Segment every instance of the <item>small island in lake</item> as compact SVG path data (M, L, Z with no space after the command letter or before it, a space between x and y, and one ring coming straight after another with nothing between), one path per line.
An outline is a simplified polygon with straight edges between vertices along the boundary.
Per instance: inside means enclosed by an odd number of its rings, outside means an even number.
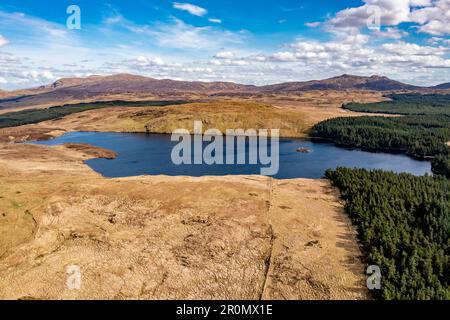
M304 147L299 147L301 148L297 148L296 151L302 153L311 153L312 151L311 149Z

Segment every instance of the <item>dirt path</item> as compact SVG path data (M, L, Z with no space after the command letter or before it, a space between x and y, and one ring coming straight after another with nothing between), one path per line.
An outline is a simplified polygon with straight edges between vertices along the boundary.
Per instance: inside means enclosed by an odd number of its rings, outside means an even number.
M257 299L362 299L367 297L364 287L364 275L355 236L332 188L327 181L300 179L280 181L258 176L205 177L201 178L152 176L117 179L104 179L81 162L91 156L73 149L27 145L0 144L0 299L32 298L37 299ZM68 277L67 268L72 265L80 266L82 284L79 290L69 290L66 284Z
M266 299L339 299L344 296L348 299L357 299L366 296L366 292L361 274L360 251L355 241L356 233L338 200L338 192L329 185L328 181L322 180L293 179L289 180L273 181L273 194L269 214L270 221L274 234L273 251L271 257L269 276L263 296Z

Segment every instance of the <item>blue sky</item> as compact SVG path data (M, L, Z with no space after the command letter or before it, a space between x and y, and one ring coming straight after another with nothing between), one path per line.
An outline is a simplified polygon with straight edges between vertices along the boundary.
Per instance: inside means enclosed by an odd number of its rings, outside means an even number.
M243 1L201 0L184 1L142 0L85 0L55 1L7 0L0 3L0 88L9 89L35 86L53 81L61 77L86 76L94 74L133 73L159 78L210 81L233 81L242 83L261 84L324 78L345 73L364 75L380 74L411 83L427 85L450 81L449 37L450 33L450 0L321 0ZM68 29L66 23L69 16L65 11L71 4L80 7L81 30Z

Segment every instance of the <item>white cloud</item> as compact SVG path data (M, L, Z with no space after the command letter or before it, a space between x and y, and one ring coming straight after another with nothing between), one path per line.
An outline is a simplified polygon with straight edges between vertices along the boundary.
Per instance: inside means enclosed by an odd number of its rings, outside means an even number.
M273 57L276 61L287 62L292 62L297 60L297 56L293 52L289 52L283 51L285 52L278 52L273 55Z
M45 79L52 80L56 80L56 78L53 74L52 72L48 71L43 71L41 74L41 76Z
M247 60L248 60L256 62L264 62L268 61L268 58L265 56L261 54L257 54L249 56L248 55Z
M439 55L437 56L443 55L450 50L444 47L440 47L422 46L412 43L400 42L394 43L387 43L382 46L387 52L405 56L406 55L428 56L435 55Z
M232 59L236 56L235 55L232 51L221 51L217 53L216 53L214 57L218 59Z
M210 22L220 24L222 23L222 20L221 19L211 18L207 20Z
M109 25L113 30L118 30L123 29L128 32L130 31L139 37L138 42L149 42L152 46L156 45L166 50L171 49L206 50L218 50L221 48L242 43L248 34L244 31L237 32L233 32L213 26L197 27L186 23L179 19L173 16L169 22L158 22L152 25L145 25L137 24L125 18L120 14L116 12L114 15L104 20L104 23ZM128 33L125 37L132 38Z
M321 23L319 22L308 22L304 24L306 25L305 26L312 28L316 28L316 27L320 26Z
M400 39L409 35L409 33L407 32L394 27L386 27L388 28L378 30L374 30L375 35L381 38L394 39Z
M145 28L142 32L154 38L160 47L169 48L189 49L202 50L200 49L212 50L232 44L237 44L242 43L244 36L242 33L236 33L225 30L216 29L212 27L196 27L185 23L178 19L173 19L173 23L165 24L158 24L153 28Z
M34 17L26 15L22 13L12 13L0 11L0 30L12 30L16 33L20 32L23 35L40 35L40 40L44 39L54 43L56 41L61 42L66 40L74 42L74 39L70 37L70 35L65 26Z
M244 66L249 64L248 62L242 59L213 59L209 62L211 65L222 66Z
M335 16L327 21L328 30L332 32L340 29L353 30L364 28L372 21L376 21L375 17L379 16L380 20L381 26L397 26L405 22L417 23L419 32L435 35L450 35L450 1L448 0L384 0L364 0L364 5L358 7L350 8L337 12Z
M350 8L340 11L331 19L328 22L330 30L334 28L340 28L349 29L365 27L374 15L380 14L381 25L391 26L395 26L405 21L409 21L410 7L410 0L363 0L365 4L362 6L354 8Z
M440 43L444 41L445 41L445 39L440 37L432 37L428 39L427 38L427 42L433 45L439 44Z
M13 64L18 64L23 62L21 59L15 56L10 53L4 52L0 52L0 67L5 68L9 65Z
M9 43L8 39L7 39L1 35L0 36L0 47Z
M157 57L152 57L140 56L136 58L136 62L141 65L144 66L150 66L148 65L155 66L160 66L164 65L164 61L161 58Z
M436 0L433 4L426 7L415 10L411 13L411 21L415 22L421 25L419 28L419 31L425 33L433 35L450 35L450 0Z
M432 1L430 0L411 0L410 3L412 7L421 7L430 6L432 5Z
M205 9L201 7L188 3L182 3L174 2L173 5L174 8L180 10L186 11L193 15L202 17L202 16L206 15L208 11Z
M299 81L324 78L345 73L364 75L382 74L407 83L427 85L447 81L450 74L450 61L447 57L448 50L444 45L424 46L403 41L395 41L379 45L371 43L372 36L361 34L336 35L333 40L323 41L300 39L290 44L285 45L285 50L272 53L255 53L238 50L221 50L212 55L212 59L207 61L197 60L162 64L152 58L138 57L138 61L123 63L129 67L132 71L140 73L144 72L153 77L187 80L227 81L231 80L242 83L263 84L290 81ZM441 39L439 43L444 43L445 39ZM396 32L383 30L387 32Z
M176 18L163 22L156 22L152 24L138 24L125 18L117 11L103 21L103 25L85 37L89 41L104 36L106 40L101 44L88 42L90 54L79 54L80 50L72 51L53 48L63 42L75 48L72 34L86 35L66 31L65 26L56 24L21 14L0 15L0 31L11 40L16 40L9 35L16 34L19 41L12 41L12 45L0 48L11 50L10 53L0 52L0 64L1 76L6 82L1 87L28 87L51 82L54 78L126 72L159 78L188 80L225 81L231 80L242 83L260 84L317 79L347 73L363 75L382 74L408 83L423 84L447 82L450 77L450 53L447 49L450 43L445 34L445 26L437 24L446 22L442 1L411 0L405 7L406 0L379 0L378 4L383 7L384 16L380 30L369 32L365 31L367 12L359 8L351 8L340 12L326 22L312 22L305 24L310 27L325 26L325 30L332 31L330 40L324 41L300 38L287 44L276 43L273 47L267 46L255 52L255 39L252 34L244 32L232 32L215 24L221 19L208 19L211 23L205 27L196 27ZM436 35L423 37L424 42L430 37L428 44L406 42L408 32L436 33ZM413 26L406 32L401 24L406 18ZM373 4L375 0L365 0L363 7Z
M23 78L28 78L26 79L32 80L38 82L47 81L53 81L57 79L58 78L54 76L52 72L48 71L43 71L34 70L30 71L23 71L22 74Z
M26 83L46 83L54 81L58 79L51 71L45 70L32 70L30 71L22 71L21 74L16 74L16 81Z
M309 70L311 79L317 79L321 73L336 75L346 73L365 75L378 74L383 74L402 81L415 84L427 84L417 82L432 79L435 83L440 81L445 82L450 75L450 61L447 57L450 49L444 46L421 46L417 44L400 41L386 43L380 46L370 43L370 39L367 35L351 34L346 36L340 35L329 41L321 41L301 39L287 46L292 49L274 53L266 60L270 63L283 63L290 66L293 74L298 70ZM434 72L439 69L439 73Z
M120 14L116 12L114 14L103 19L103 23L107 25L111 25L123 22L125 20L123 16Z

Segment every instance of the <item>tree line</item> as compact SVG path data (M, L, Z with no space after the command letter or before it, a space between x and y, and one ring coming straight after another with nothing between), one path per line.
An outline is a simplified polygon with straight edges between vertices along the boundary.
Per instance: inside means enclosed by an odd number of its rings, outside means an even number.
M326 171L326 176L340 190L342 198L347 202L345 208L358 230L358 235L367 259L367 265L378 265L381 269L381 290L373 292L376 297L384 299L450 299L450 180L440 176L415 176L408 174L397 174L380 170L372 171L357 169L338 168Z
M444 114L450 114L450 94L428 94L411 93L407 94L393 94L385 96L391 100L381 102L364 104L360 103L352 103L346 104L342 107L349 110L360 112L379 113L410 115Z
M337 118L324 121L314 126L311 132L311 136L323 138L332 141L341 146L361 148L370 151L395 152L404 153L417 158L426 159L433 159L432 168L434 173L450 177L450 149L447 144L450 140L450 105L445 105L446 100L450 104L450 95L426 95L426 99L419 95L407 94L406 97L396 96L396 100L383 103L365 105L359 109L350 106L355 111L387 112L386 105L389 105L390 110L394 113L405 112L409 108L415 108L423 100L427 102L423 110L434 110L427 111L422 115L413 114L397 117L386 117L374 116ZM432 97L436 98L435 105L431 105L429 101Z
M326 171L326 177L331 180L332 184L340 189L341 195L346 202L345 208L357 229L359 238L367 260L367 265L378 265L381 269L382 289L374 293L376 297L384 299L450 299L450 179L450 149L446 143L450 141L450 95L393 94L389 96L391 101L367 104L348 104L343 107L354 111L400 114L405 116L388 118L373 116L331 119L317 124L312 130L311 135L333 141L338 145L360 148L371 151L399 152L420 158L431 158L434 176L417 176L374 170L338 168Z

